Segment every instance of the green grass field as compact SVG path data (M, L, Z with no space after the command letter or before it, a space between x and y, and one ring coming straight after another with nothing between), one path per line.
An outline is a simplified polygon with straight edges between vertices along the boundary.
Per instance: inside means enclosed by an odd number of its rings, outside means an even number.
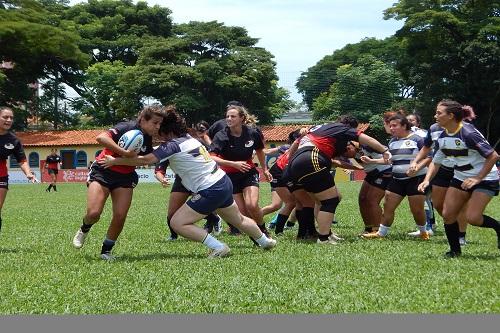
M231 247L233 256L220 260L206 260L207 249L200 244L184 240L168 243L164 217L169 190L155 184L141 184L137 187L127 222L114 250L118 259L113 262L99 260L99 252L110 218L110 203L81 250L74 249L71 244L72 237L81 223L86 204L86 187L82 184L60 184L58 193L44 193L45 185L11 185L2 213L3 227L0 236L0 314L104 314L127 313L458 313L500 313L499 283L500 253L496 245L496 236L492 230L469 227L467 245L461 258L450 260L442 258L447 246L440 217L438 234L427 242L411 239L406 233L415 229L406 202L399 208L394 226L388 239L367 241L356 237L362 228L357 202L358 183L340 183L343 199L338 209L336 232L347 239L342 244L323 246L295 241L296 230L287 230L274 250L265 252L254 247L246 236L235 237L224 233L219 237ZM487 214L500 218L500 202L497 196L488 207ZM262 204L271 200L267 183L261 190Z

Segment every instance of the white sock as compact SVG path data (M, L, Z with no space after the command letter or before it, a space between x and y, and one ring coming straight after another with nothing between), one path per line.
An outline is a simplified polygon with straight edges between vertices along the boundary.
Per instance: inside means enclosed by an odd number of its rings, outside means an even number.
M389 233L390 227L388 227L382 224L380 224L378 232L380 234L378 235L385 236Z
M425 232L426 231L426 227L424 224L423 226L417 225L417 227L421 234Z
M268 244L269 240L265 234L263 232L260 238L259 236L259 238L255 240L260 246L264 246Z
M202 243L211 249L219 249L223 248L224 245L218 240L216 238L209 234L208 233L205 239L204 239Z

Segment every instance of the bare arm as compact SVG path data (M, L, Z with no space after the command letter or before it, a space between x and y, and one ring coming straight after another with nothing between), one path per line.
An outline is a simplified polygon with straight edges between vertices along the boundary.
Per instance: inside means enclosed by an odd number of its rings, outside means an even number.
M156 156L151 153L143 156L138 156L129 158L117 157L116 158L106 154L105 158L97 161L101 166L102 164L105 168L109 168L110 166L117 165L140 166L154 164L158 162L158 160Z
M21 169L26 176L28 180L29 180L33 183L38 182L34 174L31 170L29 166L27 161L26 160L22 162L19 165Z
M279 149L279 147L274 147L270 148L264 148L263 150L266 155L273 154L277 153Z
M498 158L498 154L494 150L485 160L482 168L478 174L477 176L468 178L463 181L462 186L463 189L467 190L471 188L481 182L488 174L491 170L495 164Z
M389 160L391 156L387 147L383 145L375 139L363 133L359 135L358 142L361 144L366 145L370 147L376 151L384 155L383 156L384 160Z
M273 178L271 174L270 174L265 161L265 155L263 149L259 149L255 151L264 175L267 179L269 181L271 181Z
M418 186L418 191L424 193L426 189L429 185L431 180L434 178L438 171L441 165L433 162L431 162L428 169L424 179Z

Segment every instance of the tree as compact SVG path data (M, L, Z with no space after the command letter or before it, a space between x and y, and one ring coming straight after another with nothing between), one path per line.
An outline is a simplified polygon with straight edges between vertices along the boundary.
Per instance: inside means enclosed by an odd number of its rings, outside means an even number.
M462 0L430 1L401 0L385 11L385 19L405 20L404 26L396 33L396 37L405 47L404 61L399 62L397 66L406 82L414 87L412 94L419 102L419 110L429 122L440 99L449 98L473 106L478 116L476 124L495 147L500 141L500 122L494 120L494 115L499 115L500 107L500 37L500 0L482 0L466 1Z
M75 71L80 70L86 66L87 58L79 49L77 44L80 37L71 29L62 29L57 26L57 17L48 12L38 3L32 0L1 0L0 5L0 63L9 64L8 68L3 68L0 77L0 104L6 104L26 110L26 106L33 96L33 91L28 85L48 77L55 72ZM26 121L17 124L27 124Z
M381 114L385 111L390 108L393 103L401 99L401 79L398 72L391 66L386 64L372 56L367 55L360 58L355 65L349 64L341 66L336 70L336 81L331 86L328 92L322 93L319 97L315 99L313 106L313 119L318 120L335 120L341 115L349 114L355 116L360 122L369 122L373 115Z
M155 98L165 104L174 103L190 123L202 119L213 121L222 118L227 100L240 100L258 117L261 123L270 123L273 119L274 115L271 109L285 97L276 85L277 77L272 55L263 48L255 47L257 39L249 37L246 30L240 27L227 27L220 23L214 22L192 22L175 26L175 36L170 38L151 37L139 51L139 58L136 66L127 67L119 85L124 94L120 100L123 110L147 97Z
M315 65L302 74L297 81L296 86L298 90L303 96L304 100L309 108L312 109L314 100L323 93L327 92L332 84L337 80L336 72L340 66L348 64L356 64L359 58L365 55L371 55L380 60L388 64L395 64L399 58L401 51L401 46L395 38L390 37L383 40L378 40L374 38L366 38L358 43L352 44L348 44L341 49L337 50L331 55L327 55Z

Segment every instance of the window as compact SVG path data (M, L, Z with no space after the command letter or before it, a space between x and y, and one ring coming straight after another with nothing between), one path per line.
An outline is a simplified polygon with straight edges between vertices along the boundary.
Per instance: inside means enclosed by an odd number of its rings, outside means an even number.
M77 154L77 161L76 166L79 167L87 167L87 155L85 151L78 151Z
M39 154L35 152L31 152L29 155L29 164L30 168L38 168L40 167L39 162Z
M19 168L19 164L14 156L10 156L10 159L9 168Z

